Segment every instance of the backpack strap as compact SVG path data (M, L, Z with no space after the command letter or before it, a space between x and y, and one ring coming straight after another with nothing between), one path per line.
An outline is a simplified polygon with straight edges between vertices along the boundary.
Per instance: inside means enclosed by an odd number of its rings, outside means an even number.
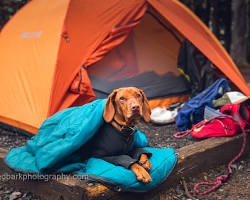
M205 121L202 121L195 125L194 124L190 130L188 130L184 131L175 133L173 136L176 138L180 138L184 137L192 132L193 130L198 128L208 123L209 123L215 119L216 118L213 118L207 121L203 120Z

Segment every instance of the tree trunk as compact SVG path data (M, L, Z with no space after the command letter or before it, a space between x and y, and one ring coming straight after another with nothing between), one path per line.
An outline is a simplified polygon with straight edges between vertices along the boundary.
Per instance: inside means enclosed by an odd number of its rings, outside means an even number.
M236 64L239 65L246 64L247 62L247 46L248 40L247 42L248 26L248 12L247 14L248 8L247 10L248 6L247 0L232 0L232 9L233 13L232 22L232 32L231 51L231 55Z
M211 18L211 23L212 31L216 36L229 53L230 52L231 36L231 11L231 0L211 0L210 2L212 7Z

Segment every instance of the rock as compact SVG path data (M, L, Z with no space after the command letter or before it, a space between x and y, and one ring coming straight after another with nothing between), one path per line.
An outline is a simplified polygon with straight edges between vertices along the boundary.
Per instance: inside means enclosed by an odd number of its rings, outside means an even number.
M9 200L15 200L22 196L22 193L20 192L14 192L9 196Z
M18 196L22 196L22 193L17 191L15 192L14 192L11 194Z
M32 197L32 193L28 192L27 192L25 193L24 193L22 197L24 198L28 198L27 199Z
M236 164L232 164L231 167L232 169L237 170L237 165Z
M93 187L95 184L91 182L88 182L87 184L89 187Z
M239 165L238 170L242 170L243 168L243 166L241 165Z

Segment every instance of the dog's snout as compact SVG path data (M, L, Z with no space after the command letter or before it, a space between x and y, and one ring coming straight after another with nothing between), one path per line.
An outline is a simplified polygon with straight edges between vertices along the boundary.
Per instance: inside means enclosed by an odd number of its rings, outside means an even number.
M132 106L132 111L135 112L139 111L139 105L135 104L133 105Z

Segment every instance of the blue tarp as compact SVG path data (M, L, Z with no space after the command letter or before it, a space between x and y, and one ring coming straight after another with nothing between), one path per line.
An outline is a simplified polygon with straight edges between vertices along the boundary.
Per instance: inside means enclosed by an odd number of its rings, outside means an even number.
M150 174L152 178L152 182L148 184L144 184L137 181L136 177L132 171L120 166L116 166L101 159L91 158L82 162L80 156L76 151L91 138L104 123L102 115L104 110L106 99L100 99L79 107L74 107L66 109L55 114L44 121L39 130L37 135L32 137L25 146L12 149L7 155L5 160L8 166L16 171L24 173L36 173L41 174L62 173L74 173L87 176L89 180L94 180L123 191L146 191L154 187L162 182L166 178L173 168L176 162L177 158L175 151L171 148L165 149L158 149L147 147L148 143L147 139L143 133L138 130L135 134L135 147L142 147L153 154L150 160L152 167Z

